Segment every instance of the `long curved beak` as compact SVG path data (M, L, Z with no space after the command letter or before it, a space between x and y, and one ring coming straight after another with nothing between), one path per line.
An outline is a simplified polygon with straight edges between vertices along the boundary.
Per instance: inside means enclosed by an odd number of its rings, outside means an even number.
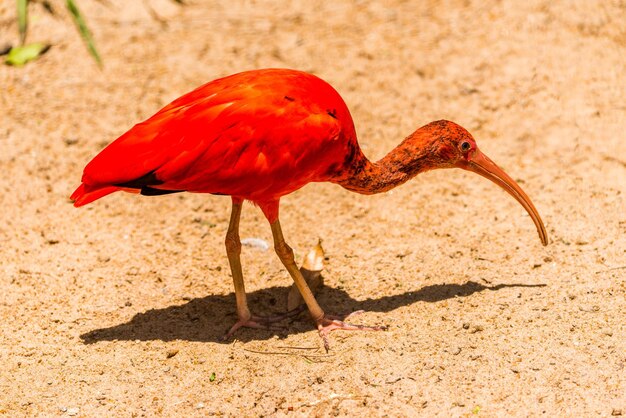
M459 167L474 172L492 181L504 189L520 203L526 210L532 219L537 229L541 242L545 247L548 243L548 239L546 229L540 216L530 199L515 181L510 177L490 159L476 148L474 155L468 161L464 161L457 166Z

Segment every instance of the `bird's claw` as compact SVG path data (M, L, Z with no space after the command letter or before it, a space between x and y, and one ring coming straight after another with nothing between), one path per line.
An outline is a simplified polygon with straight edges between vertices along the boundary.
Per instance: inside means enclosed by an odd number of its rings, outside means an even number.
M346 315L324 315L321 319L317 320L317 326L319 334L322 339L326 352L328 352L330 348L329 340L328 337L330 333L335 330L346 330L369 331L382 331L387 330L388 326L369 326L353 324L345 322L344 321L352 317L362 313L365 311L359 310Z
M231 338L237 330L243 327L258 329L262 329L278 331L285 329L280 326L274 325L274 323L279 322L292 317L302 312L301 308L296 308L281 315L271 316L262 316L252 315L248 318L239 318L238 320L223 337L222 340L225 341Z

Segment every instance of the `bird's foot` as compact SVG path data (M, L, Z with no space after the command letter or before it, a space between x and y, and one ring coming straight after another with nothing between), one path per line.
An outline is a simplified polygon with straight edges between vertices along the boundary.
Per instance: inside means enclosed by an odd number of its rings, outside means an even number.
M278 331L284 328L273 324L298 315L304 310L299 307L281 315L269 316L265 316L251 315L247 318L240 317L237 321L224 336L223 339L225 341L231 338L237 330L243 327L258 329L264 329Z
M349 330L372 331L378 331L387 330L387 326L369 326L359 325L343 322L347 320L351 317L355 316L364 312L365 311L360 310L349 314L336 316L337 315L324 315L321 319L317 320L317 326L320 337L322 338L325 350L328 352L330 347L328 337L330 333L335 330Z

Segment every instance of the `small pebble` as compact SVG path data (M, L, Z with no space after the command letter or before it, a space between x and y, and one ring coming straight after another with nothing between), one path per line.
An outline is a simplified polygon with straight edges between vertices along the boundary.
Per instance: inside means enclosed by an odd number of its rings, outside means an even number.
M480 325L475 326L470 332L473 334L474 333L480 332L484 330L484 327Z
M205 406L206 405L202 402L200 402L196 404L195 408L198 409L203 409Z
M168 349L166 353L166 358L168 359L173 357L178 354L179 350L177 349Z
M74 408L68 408L67 410L67 414L70 416L75 416L79 413L80 409L77 407L72 407Z
M623 414L622 410L620 409L613 409L611 413L612 416L622 416Z

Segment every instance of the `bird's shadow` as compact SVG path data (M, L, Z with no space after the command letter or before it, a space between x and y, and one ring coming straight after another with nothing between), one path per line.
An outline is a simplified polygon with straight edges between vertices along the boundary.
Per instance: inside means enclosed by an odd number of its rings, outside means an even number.
M80 336L84 343L89 344L101 341L124 340L160 340L164 341L179 340L209 342L223 342L222 338L231 325L236 321L234 292L228 295L211 295L206 297L192 299L181 305L174 305L160 309L152 309L142 313L137 313L127 322L109 327L92 330ZM343 290L325 286L321 289L317 298L321 305L327 308L340 307L343 312L358 310L377 312L386 312L417 302L436 302L451 298L464 297L487 290L494 291L510 287L544 287L545 284L532 285L520 284L502 284L487 286L471 281L461 284L441 284L425 286L418 290L379 298L359 301L352 298ZM235 336L242 341L262 340L271 338L275 335L285 337L289 334L310 331L313 327L309 316L305 314L285 325L284 330L278 331L262 329L240 329ZM277 300L286 300L286 295L290 288L278 286L248 293L251 310L259 314L275 314L280 311Z

